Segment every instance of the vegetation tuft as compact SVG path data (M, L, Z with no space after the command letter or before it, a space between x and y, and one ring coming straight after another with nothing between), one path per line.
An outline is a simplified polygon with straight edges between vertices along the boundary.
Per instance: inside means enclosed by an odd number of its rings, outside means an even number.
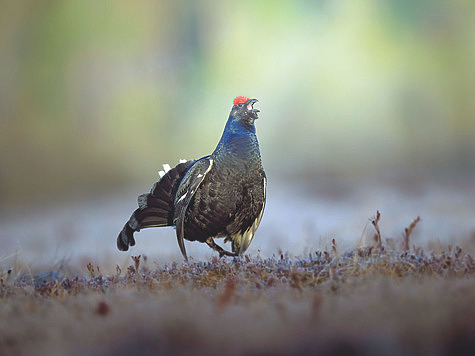
M192 353L196 354L223 353L237 354L250 353L294 354L352 352L384 354L388 349L394 353L447 354L474 349L475 321L475 260L459 246L442 248L437 251L427 251L419 247L410 247L410 236L420 219L416 218L405 230L399 249L383 242L379 226L381 215L378 211L371 221L375 231L375 246L358 247L348 251L339 251L337 241L333 238L329 250L316 250L306 256L292 258L282 252L265 259L258 255L231 259L214 257L207 261L195 261L151 266L146 256L132 256L132 262L124 271L117 265L115 274L104 276L99 267L88 263L83 274L71 275L56 270L35 274L17 274L14 267L0 271L0 354L65 354L78 353L120 355L135 353Z

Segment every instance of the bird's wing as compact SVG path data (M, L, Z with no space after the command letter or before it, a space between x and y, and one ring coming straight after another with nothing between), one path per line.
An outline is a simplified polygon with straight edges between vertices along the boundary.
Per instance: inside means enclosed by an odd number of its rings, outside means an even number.
M200 185L212 167L213 161L210 156L206 156L195 162L188 170L181 182L176 193L175 204L175 215L174 222L176 227L176 231L178 243L185 260L188 261L184 243L184 220L186 211L191 200Z
M267 182L265 174L263 177L263 203L260 211L257 217L254 221L251 226L250 226L243 232L239 232L230 236L230 240L232 241L232 245L233 251L239 255L245 252L249 246L258 227L262 218L265 206L266 200L266 186Z

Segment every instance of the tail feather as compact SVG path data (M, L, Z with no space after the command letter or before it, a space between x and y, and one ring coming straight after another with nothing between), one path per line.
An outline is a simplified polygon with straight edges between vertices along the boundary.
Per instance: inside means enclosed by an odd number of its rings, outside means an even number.
M135 244L135 240L133 236L134 230L126 223L124 226L117 239L117 246L119 250L123 251L127 251L129 247L130 246L134 246Z
M138 197L138 204L139 208L134 211L129 220L124 226L117 239L118 250L127 251L129 246L135 245L135 241L133 234L143 228L169 226L173 226L174 206L175 195L180 182L189 167L194 161L192 160L179 163L176 167L167 171L153 186L150 193L143 194Z

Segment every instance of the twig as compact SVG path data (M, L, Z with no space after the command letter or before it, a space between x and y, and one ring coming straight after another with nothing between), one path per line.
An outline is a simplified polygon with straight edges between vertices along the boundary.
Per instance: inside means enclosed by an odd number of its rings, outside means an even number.
M375 236L374 234L374 239L377 244L377 245L380 250L382 246L382 242L381 235L378 223L379 223L380 217L381 215L378 209L376 215L376 216L372 218L370 218L370 220L374 227L376 231Z
M135 273L138 273L139 272L139 268L140 264L141 255L137 255L139 256L131 256L132 259L134 263L135 267Z
M413 230L416 226L417 224L420 220L420 216L417 217L417 218L413 220L409 227L405 228L405 231L403 235L403 248L405 251L409 250L409 238Z

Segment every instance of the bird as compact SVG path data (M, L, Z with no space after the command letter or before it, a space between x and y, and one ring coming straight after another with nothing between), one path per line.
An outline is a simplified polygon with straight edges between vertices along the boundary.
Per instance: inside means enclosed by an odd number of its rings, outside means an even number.
M172 169L169 164L163 164L163 170L159 171L160 178L152 187L149 193L138 196L138 206L117 237L117 246L119 250L126 251L135 244L134 233L146 228L172 226L176 228L177 241L184 259L188 261L184 240L205 243L221 256L239 256L247 250L261 221L265 207L267 178L262 163L259 145L256 134L255 121L258 117L259 110L254 108L254 104L259 101L245 96L237 96L233 101L233 105L221 137L215 149L210 155L194 160L182 160ZM232 251L227 251L216 243L214 239L224 237L224 242L231 242Z

